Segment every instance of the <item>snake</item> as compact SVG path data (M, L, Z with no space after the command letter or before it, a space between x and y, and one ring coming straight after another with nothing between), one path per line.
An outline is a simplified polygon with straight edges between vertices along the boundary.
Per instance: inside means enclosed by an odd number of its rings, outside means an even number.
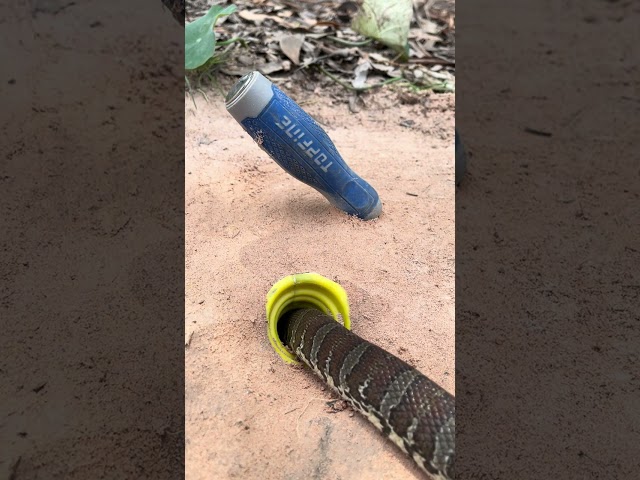
M382 348L360 337L346 328L332 317L316 309L302 308L283 313L277 324L279 337L287 347L357 411L361 413L379 430L404 452L411 457L422 471L436 478L450 480L455 479L455 397L410 365Z

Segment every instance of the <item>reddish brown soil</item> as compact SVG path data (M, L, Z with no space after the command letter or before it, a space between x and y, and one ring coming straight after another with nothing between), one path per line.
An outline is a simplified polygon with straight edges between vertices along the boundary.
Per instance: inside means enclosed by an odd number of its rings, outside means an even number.
M376 221L362 222L335 210L319 193L288 175L253 143L239 125L227 114L220 96L206 102L198 94L196 111L190 98L185 100L186 116L186 473L189 480L235 478L295 479L420 478L420 470L363 418L349 409L333 412L326 403L336 398L308 369L286 365L271 348L266 336L265 295L277 280L294 272L315 271L342 284L349 296L355 333L393 352L454 393L454 180L453 159L454 95L444 95L416 98L414 104L400 104L398 93L389 88L367 99L367 108L354 115L343 101L333 103L328 95L292 94L325 128L350 166L377 189L383 201L383 214Z

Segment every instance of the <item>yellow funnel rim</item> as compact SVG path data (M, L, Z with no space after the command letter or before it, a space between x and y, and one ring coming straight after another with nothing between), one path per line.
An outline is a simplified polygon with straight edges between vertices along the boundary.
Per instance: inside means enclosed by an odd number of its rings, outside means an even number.
M277 323L280 317L289 310L300 308L315 308L333 317L338 322L341 318L345 328L350 329L349 306L346 291L338 284L316 273L311 272L291 275L284 278L275 283L267 295L266 309L267 321L267 331L269 340L276 353L287 363L299 363L296 356L287 349L279 338L277 331Z

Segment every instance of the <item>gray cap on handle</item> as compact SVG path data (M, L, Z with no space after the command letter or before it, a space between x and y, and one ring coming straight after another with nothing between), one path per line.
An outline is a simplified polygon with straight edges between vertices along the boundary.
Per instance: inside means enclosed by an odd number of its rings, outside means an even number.
M272 84L267 78L257 71L252 71L244 76L237 82L229 93L226 98L226 109L238 122L242 122L246 118L256 118L273 97Z

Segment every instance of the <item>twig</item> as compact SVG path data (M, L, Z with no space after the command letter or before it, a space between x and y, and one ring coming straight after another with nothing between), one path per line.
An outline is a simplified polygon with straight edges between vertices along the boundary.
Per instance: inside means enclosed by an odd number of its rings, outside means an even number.
M358 92L365 91L369 90L400 81L410 82L402 77L394 77L373 85L369 85L362 87L354 87L342 81L321 66L319 66L320 71L326 75L335 82L343 87L348 90Z
M430 65L436 65L451 66L455 67L455 61L452 61L435 57L428 57L430 58L414 59L410 59L406 62L409 64ZM395 63L396 65L400 65L399 63Z
M209 100L205 92L200 88L198 88L197 91L201 93L205 99L206 102L209 103Z
M367 45L373 41L373 39L369 39L362 41L355 42L346 40L333 36L328 36L324 38L327 38L335 42L346 46L355 47L363 46Z
M437 83L426 85L421 85L411 82L409 82L410 89L415 92L428 91L430 90L439 93L452 92L454 91L448 83L444 82Z
M330 58L336 54L327 54L329 55L320 56L313 59L300 65L295 71L294 69L294 73L298 71L306 68L320 61L325 59Z
M185 75L185 81L187 85L188 89L188 92L193 102L195 108L197 111L197 107L194 96L193 95L193 91L187 75Z
M216 45L224 46L228 45L232 43L238 42L245 48L247 47L247 43L243 38L239 37L235 37L230 39L222 41L217 41Z

